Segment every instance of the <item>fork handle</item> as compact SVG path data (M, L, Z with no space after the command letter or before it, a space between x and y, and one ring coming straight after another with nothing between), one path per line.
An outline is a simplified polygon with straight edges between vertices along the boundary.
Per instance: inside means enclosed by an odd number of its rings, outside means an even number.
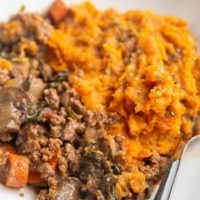
M168 200L175 178L179 164L180 160L175 160L177 161L171 161L165 174L162 180L155 197L154 200Z

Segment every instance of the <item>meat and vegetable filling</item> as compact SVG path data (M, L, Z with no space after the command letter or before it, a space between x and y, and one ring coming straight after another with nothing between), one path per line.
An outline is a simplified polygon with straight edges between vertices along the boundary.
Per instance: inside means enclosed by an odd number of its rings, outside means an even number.
M120 14L113 10L101 12L88 3L68 8L61 1L57 1L50 7L49 12L42 15L21 11L7 22L0 24L0 174L0 182L8 187L19 188L30 185L37 189L37 200L121 200L140 200L148 198L155 185L161 178L167 167L171 157L180 153L185 142L194 134L199 134L199 79L200 59L197 57L195 43L183 20L157 15L147 12L131 11L124 14Z

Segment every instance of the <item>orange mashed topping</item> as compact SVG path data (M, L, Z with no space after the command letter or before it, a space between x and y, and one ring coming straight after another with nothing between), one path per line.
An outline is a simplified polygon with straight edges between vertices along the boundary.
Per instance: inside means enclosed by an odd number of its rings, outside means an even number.
M178 145L188 140L193 134L193 125L200 109L200 100L199 96L200 86L200 59L197 55L196 41L188 29L186 21L175 17L159 15L149 11L143 11L133 10L122 14L113 9L109 9L103 12L98 10L89 3L84 3L80 5L75 5L69 8L67 16L57 27L48 42L50 50L48 57L49 62L56 71L71 70L69 81L78 92L84 104L90 109L97 110L106 110L118 112L124 120L111 126L108 131L110 135L120 134L125 136L127 148L127 163L134 165L142 165L142 160L151 156L155 151L161 155L172 156L176 150ZM132 183L131 187L140 192L141 188L136 184ZM142 184L143 176L139 174L138 184Z

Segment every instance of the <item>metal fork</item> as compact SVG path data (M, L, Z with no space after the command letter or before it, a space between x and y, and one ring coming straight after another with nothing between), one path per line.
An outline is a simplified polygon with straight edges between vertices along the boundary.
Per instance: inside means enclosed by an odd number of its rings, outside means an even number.
M186 164L191 161L188 160L190 159L185 157L189 157L194 160L193 161L193 163L195 158L199 168L200 169L200 136L195 136L189 140L185 146L181 156L180 160L173 160L170 162L167 170L159 187L155 197L154 200L161 200L176 199L172 197L174 196L173 195L176 191L178 186L179 188L182 187L184 188L183 184L188 184L190 187L191 180L192 182L190 174L188 174L188 181L186 181L190 183L179 182L181 181L176 181L178 175L179 175L179 179L181 178L180 175L184 175L179 172L180 171L182 167L183 169L182 165L186 165ZM193 153L194 155L199 155L194 158L192 158ZM196 168L197 168L196 164L194 167L194 171L196 166ZM186 191L182 190L183 193L188 191ZM186 162L182 160L186 160L187 158L187 162ZM179 185L176 184L180 183L179 184ZM192 187L188 188L190 189ZM191 165L190 168L191 170ZM184 172L187 173L189 172ZM173 187L176 186L175 188ZM180 199L183 200L185 199Z

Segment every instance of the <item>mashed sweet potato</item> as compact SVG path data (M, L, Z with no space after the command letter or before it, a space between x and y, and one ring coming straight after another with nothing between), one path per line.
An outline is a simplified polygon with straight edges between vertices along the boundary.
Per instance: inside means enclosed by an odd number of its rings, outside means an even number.
M199 68L200 59L197 55L196 41L188 29L186 21L175 17L159 15L149 11L143 11L133 10L122 14L112 9L101 12L89 3L85 3L70 7L66 17L58 26L48 41L50 52L48 56L48 61L56 71L70 70L71 74L69 78L70 83L75 87L81 97L83 103L90 109L97 110L108 110L117 112L122 116L123 121L113 124L108 130L109 134L114 135L120 134L126 136L127 158L127 165L139 166L143 164L143 160L155 153L168 156L173 156L179 144L184 142L192 137L194 122L197 117L200 108L199 87L200 79Z

